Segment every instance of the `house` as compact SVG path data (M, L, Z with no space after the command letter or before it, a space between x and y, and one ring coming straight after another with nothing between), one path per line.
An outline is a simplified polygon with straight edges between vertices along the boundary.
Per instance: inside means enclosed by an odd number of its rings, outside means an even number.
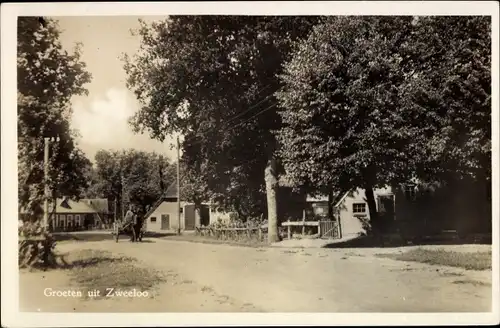
M97 229L103 227L109 215L107 199L81 199L78 201L73 200L68 197L65 197L56 199L56 207L54 212L53 202L49 202L49 225L52 231L72 231ZM25 211L21 210L20 215L23 220L27 220L27 215Z
M358 188L353 190L345 191L342 193L341 197L337 199L333 206L336 216L340 223L341 235L343 237L353 236L368 232L367 231L367 226L370 220L370 216L366 196L365 189ZM394 195L390 187L374 189L374 197L379 215L383 215L389 218L393 218L395 213Z
M443 231L455 231L460 234L491 232L491 202L488 197L488 188L471 182L465 181L446 186L442 185L430 185L421 183L416 180L405 184L374 189L374 197L378 216L384 221L388 231L398 231L408 235L429 234L439 233ZM353 190L345 191L342 196L335 201L333 207L334 212L340 223L341 236L355 235L365 233L370 221L370 215L365 190L358 188Z
M144 226L147 232L154 232L177 231L179 224L177 208L177 185L175 181L167 189L163 196L158 199L152 206L145 215ZM196 230L194 228L202 225L206 226L214 223L218 221L227 222L230 220L230 213L225 212L222 208L207 202L202 203L198 208L192 203L180 200L180 226L181 230Z

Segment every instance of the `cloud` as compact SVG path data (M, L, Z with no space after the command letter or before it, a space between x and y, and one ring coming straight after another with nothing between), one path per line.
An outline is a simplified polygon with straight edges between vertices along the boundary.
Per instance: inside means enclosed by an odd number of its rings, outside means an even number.
M77 129L81 137L79 141L80 146L90 159L93 159L96 152L100 149L109 149L116 150L132 148L147 151L154 151L163 153L174 159L175 151L170 149L169 144L172 140L168 140L163 144L155 140L150 139L148 135L134 134L131 128L128 124L128 119L139 109L139 105L132 95L127 89L121 88L110 88L105 92L104 96L91 98L87 97L74 100L72 122L73 128Z

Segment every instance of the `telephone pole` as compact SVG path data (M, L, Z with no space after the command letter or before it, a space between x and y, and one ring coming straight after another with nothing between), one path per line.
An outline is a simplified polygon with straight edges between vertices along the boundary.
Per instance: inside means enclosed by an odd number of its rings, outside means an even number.
M180 211L181 207L180 200L180 147L179 136L177 136L177 204L178 224L178 235L182 234L181 233L181 215Z
M121 211L121 215L122 215L121 219L123 220L125 216L125 211L124 194L124 178L122 173L121 178Z
M115 196L114 203L114 223L113 228L117 227L116 226L117 210L117 199Z
M49 224L48 223L48 214L49 208L48 204L49 192L49 186L48 182L49 178L49 152L50 138L46 137L44 139L44 208L43 221L43 225L45 229L48 229Z

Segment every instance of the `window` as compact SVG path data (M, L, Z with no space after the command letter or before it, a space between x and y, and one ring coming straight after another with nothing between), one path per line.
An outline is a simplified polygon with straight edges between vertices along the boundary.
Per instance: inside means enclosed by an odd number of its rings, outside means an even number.
M404 194L406 199L410 201L412 201L416 199L416 186L412 184L408 184L404 186Z
M366 211L366 203L354 203L353 206L353 213L365 213Z
M180 207L180 212L182 215L183 211L183 207Z
M156 222L157 220L157 218L155 217L151 217L151 222Z
M80 226L80 215L75 215L75 225Z

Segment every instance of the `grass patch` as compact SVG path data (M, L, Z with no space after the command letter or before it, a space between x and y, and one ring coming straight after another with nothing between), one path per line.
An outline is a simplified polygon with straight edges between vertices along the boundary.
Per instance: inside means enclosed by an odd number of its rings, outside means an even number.
M214 292L214 291L211 287L205 286L204 285L201 289L202 292L209 293Z
M136 290L142 292L149 291L157 284L165 281L164 276L158 271L153 269L142 267L138 261L132 258L123 256L114 256L109 252L105 251L83 250L70 255L75 258L70 263L68 267L70 271L71 282L88 291L99 291L98 295L94 294L94 298L98 298L105 297L110 288L116 290L127 291ZM85 291L83 295L90 296Z
M442 276L447 277L461 277L465 275L461 273L449 272L445 272L441 274Z
M455 284L471 284L475 286L486 286L490 287L491 285L491 284L480 281L472 280L469 279L465 280L459 280L452 282Z
M376 254L376 256L386 258L403 261L409 261L429 264L434 265L439 265L457 267L463 268L469 270L491 270L491 252L457 252L441 250L428 250L419 248L400 254Z

